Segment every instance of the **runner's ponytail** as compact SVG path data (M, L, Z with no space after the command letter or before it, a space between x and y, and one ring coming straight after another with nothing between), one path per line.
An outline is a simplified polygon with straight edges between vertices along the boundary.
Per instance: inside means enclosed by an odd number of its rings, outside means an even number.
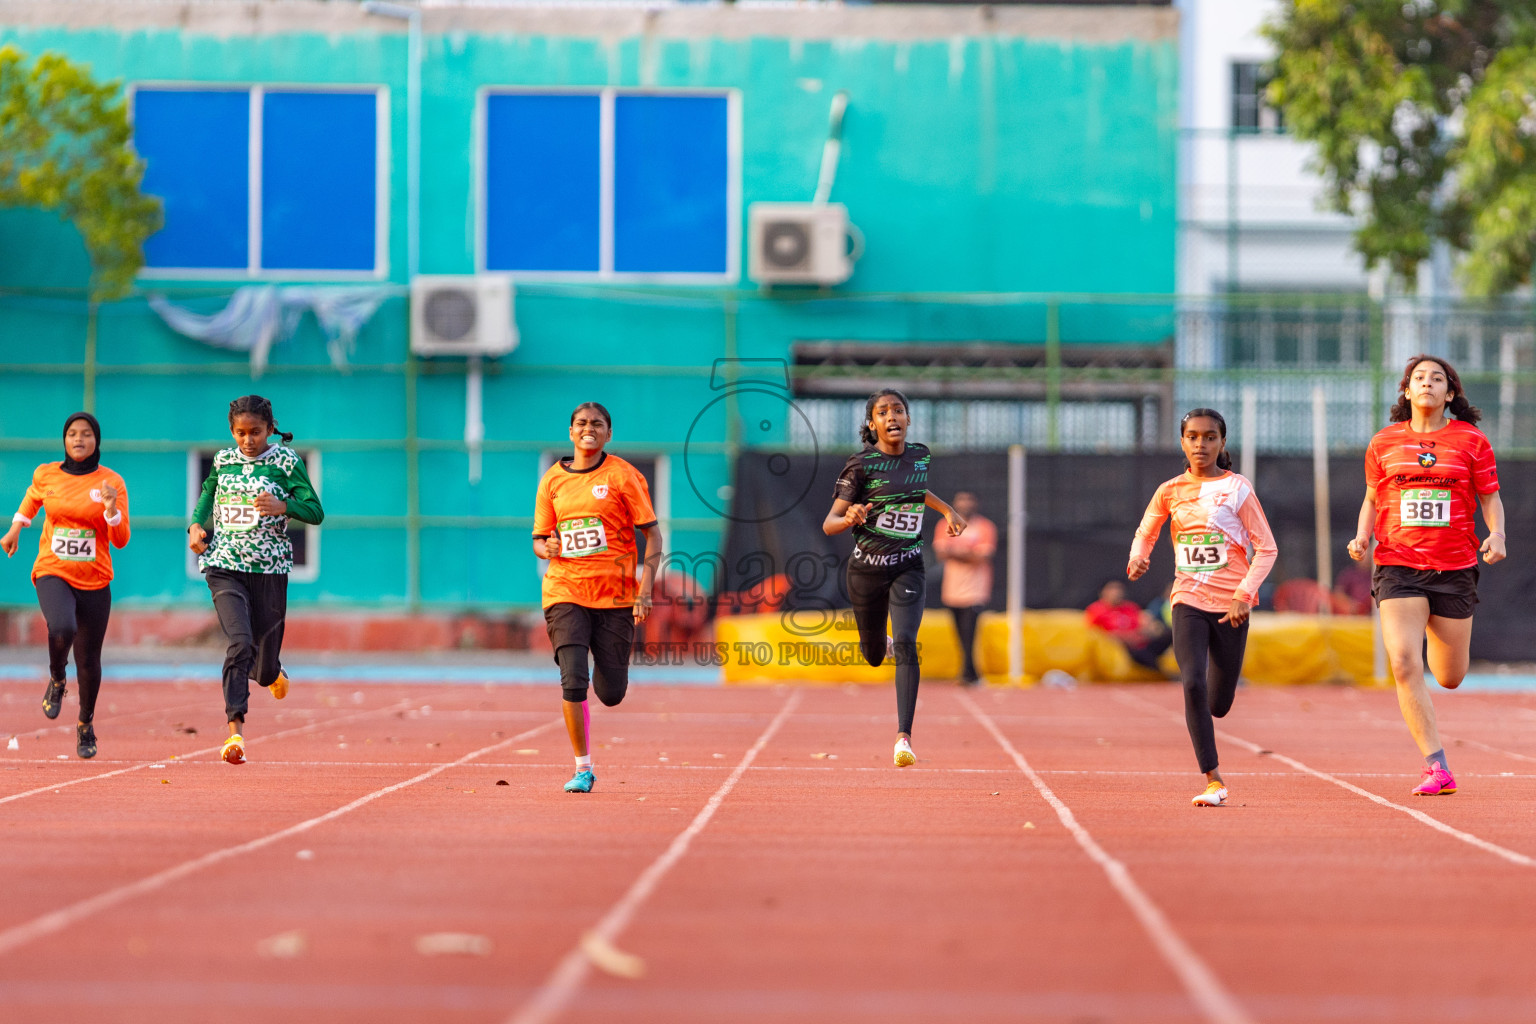
M1460 421L1474 425L1482 419L1482 411L1471 404L1465 394L1459 375L1448 361L1438 356L1419 354L1409 360L1398 386L1398 397L1389 414L1389 421L1394 423L1411 421L1412 409L1407 393L1413 372L1420 363L1428 361L1438 364L1446 375L1448 386L1452 396L1446 405L1446 411Z

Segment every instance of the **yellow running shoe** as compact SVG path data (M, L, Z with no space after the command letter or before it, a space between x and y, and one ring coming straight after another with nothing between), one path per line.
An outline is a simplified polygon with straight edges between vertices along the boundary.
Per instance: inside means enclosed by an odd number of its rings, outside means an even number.
M237 733L229 737L222 746L221 759L233 765L245 764L243 737Z
M1206 806L1219 806L1227 800L1228 792L1223 783L1218 781L1209 781L1203 793L1192 798L1192 804L1197 807Z
M915 764L917 760L908 740L900 738L895 745L894 752L894 764L898 767L906 767Z
M274 698L278 700L282 700L287 696L289 685L289 679L281 668L276 679L270 684L268 688Z

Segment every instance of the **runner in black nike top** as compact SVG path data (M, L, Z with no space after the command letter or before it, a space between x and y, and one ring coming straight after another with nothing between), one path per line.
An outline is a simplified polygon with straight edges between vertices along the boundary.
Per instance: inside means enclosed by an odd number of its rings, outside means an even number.
M905 441L910 422L909 403L899 391L884 388L869 397L861 437L867 447L848 459L835 484L835 500L822 526L827 536L854 530L855 548L848 566L847 583L864 657L871 666L880 666L888 655L895 658L898 728L893 762L901 768L916 762L910 741L919 684L918 635L926 593L922 532L925 506L944 514L950 536L959 536L967 523L953 508L926 488L931 454L926 446ZM888 615L893 632L885 633Z

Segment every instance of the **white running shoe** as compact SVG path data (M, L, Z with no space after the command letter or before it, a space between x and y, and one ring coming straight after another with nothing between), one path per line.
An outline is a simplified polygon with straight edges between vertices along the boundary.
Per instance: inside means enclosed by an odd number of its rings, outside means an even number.
M908 740L904 738L896 742L894 750L894 764L898 767L906 767L915 764L917 760Z
M1210 780L1204 792L1192 798L1192 805L1197 806L1219 806L1227 800L1228 792L1223 783Z

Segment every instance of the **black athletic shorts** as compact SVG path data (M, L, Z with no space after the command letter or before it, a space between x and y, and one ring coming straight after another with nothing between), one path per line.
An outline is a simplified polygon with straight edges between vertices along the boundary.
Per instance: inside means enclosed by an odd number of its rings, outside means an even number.
M1464 619L1472 617L1474 607L1479 601L1477 590L1479 570L1476 566L1457 570L1424 570L1396 565L1377 565L1373 571L1372 593L1379 604L1382 600L1422 596L1428 599L1431 614L1445 618Z
M632 607L606 609L590 608L572 603L561 602L544 609L548 635L554 652L567 645L576 645L588 648L599 655L618 656L622 651L622 660L628 661L635 626Z

